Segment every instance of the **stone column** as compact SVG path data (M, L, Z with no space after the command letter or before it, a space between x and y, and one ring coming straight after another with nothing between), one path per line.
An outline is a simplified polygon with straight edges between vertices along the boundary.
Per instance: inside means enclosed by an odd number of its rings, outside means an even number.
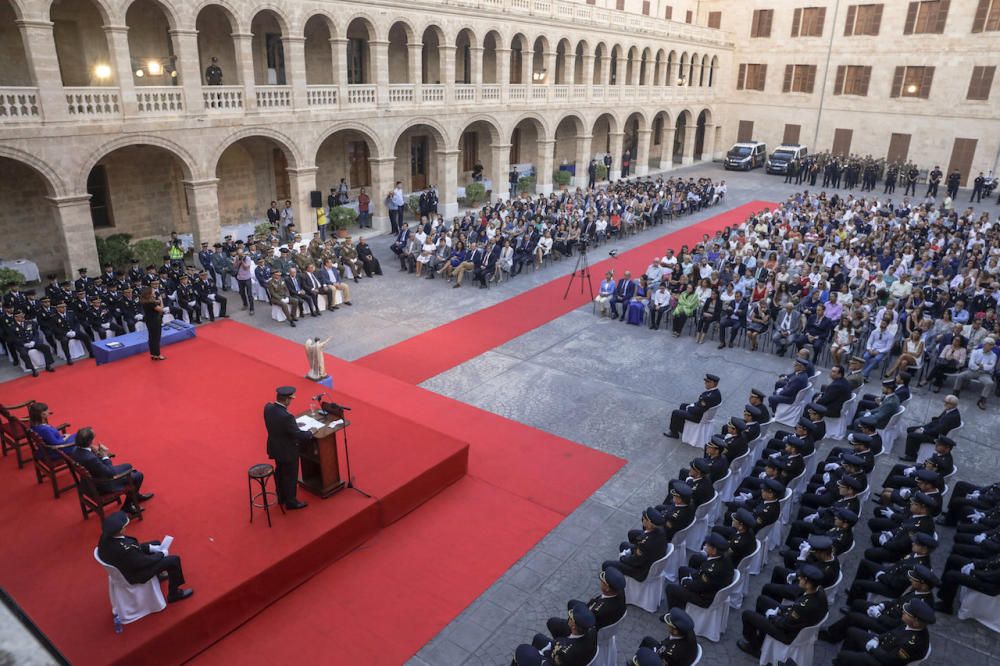
M292 104L294 109L305 111L308 107L306 71L304 50L305 36L281 36L285 55L285 62L286 82L292 86ZM290 74L291 80L287 81Z
M235 53L237 60L237 70L239 82L244 87L244 110L249 111L255 111L257 107L255 75L254 73L252 33L232 33L231 37L234 42Z
M107 39L110 58L114 73L120 92L120 107L125 117L135 117L138 113L135 85L133 79L133 73L127 35L128 31L128 26L105 25L104 29Z
M676 131L675 127L664 127L661 142L660 166L659 167L661 171L670 171L673 167L673 147Z
M609 170L608 179L613 182L621 177L621 163L623 152L624 136L624 132L610 132L611 147L610 151L612 156L612 164Z
M388 58L389 41L385 40L370 40L369 45L374 76L374 82L377 86L376 96L377 104L380 108L388 106L389 67Z
M408 44L408 78L413 87L414 103L419 105L422 101L422 83L423 79L422 66L422 43Z
M445 87L445 102L449 104L453 102L454 98L454 92L456 64L456 55L457 47L450 44L442 44L438 46L439 52L439 68L442 82Z
M483 54L484 50L482 47L474 46L470 48L470 82L474 85L480 85L483 79L482 75L483 59Z
M600 72L600 81L599 85L604 86L610 86L610 81L611 61L610 54L601 59Z
M702 156L702 161L706 161L710 162L714 160L715 142L715 124L706 123L704 126L704 134Z
M685 125L683 137L684 143L682 158L682 165L692 164L694 161L694 150L696 127Z
M298 168L288 168L287 173L289 178L290 192L296 224L299 232L307 241L317 230L315 209L310 206L310 192L316 189L316 174L319 169L315 166L307 166Z
M45 122L68 120L68 107L65 97L53 34L53 23L45 20L18 20L16 23L20 31L32 82L38 89L42 117Z
M510 84L510 71L511 49L506 49L496 48L495 55L497 67L497 83L503 92ZM503 99L506 99L505 94Z
M543 54L543 66L545 70L546 76L544 84L551 87L556 84L556 64L558 52L550 51Z
M208 242L210 246L215 243L220 241L221 233L218 199L218 178L195 181L183 181L187 201L191 218L191 225L194 237L194 248L199 248L201 242Z
M370 190L372 213L372 229L370 233L385 233L391 229L386 201L387 194L394 188L394 175L395 157L371 158L370 159L374 181Z
M548 195L553 192L554 148L557 141L548 139L546 140L539 140L537 143L537 158L535 166L536 180L536 194Z
M636 148L635 153L632 157L633 171L636 176L645 176L649 171L649 166L651 154L652 138L652 129L644 129L637 132Z
M197 37L198 32L194 29L178 29L169 31L177 58L176 63L180 86L183 87L185 111L189 114L202 114L205 109L202 91L202 84Z
M585 54L583 57L583 81L582 85L586 85L586 93L588 101L592 96L592 90L594 86L593 81L595 61L595 58L593 54Z
M439 212L446 219L456 216L459 210L457 199L458 174L457 163L459 152L456 148L449 150L439 150L435 152L437 160L436 171L437 182L431 183L437 187L439 198Z
M100 270L96 242L90 208L90 194L79 194L62 197L48 198L65 250L64 274L72 278L79 268L85 267L94 275Z
M491 174L493 197L497 200L509 200L509 188L510 154L511 144L507 143L500 144L491 144L491 163L492 167Z
M334 83L341 87L341 92L344 91L348 81L347 52L348 40L345 38L330 38L332 62L334 77Z
M533 50L522 50L521 75L521 85L531 85L533 82L532 76L533 70L533 58L534 54Z
M571 86L576 84L575 75L576 56L575 51L572 53L566 53L564 59L564 83Z
M575 176L572 183L576 187L586 187L588 182L588 170L591 158L592 134L577 135L575 166Z

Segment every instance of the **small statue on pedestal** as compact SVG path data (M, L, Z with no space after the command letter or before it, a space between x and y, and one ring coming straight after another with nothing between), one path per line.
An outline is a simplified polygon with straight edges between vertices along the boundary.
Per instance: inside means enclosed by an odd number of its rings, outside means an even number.
M308 338L305 343L306 354L310 369L305 378L315 381L319 381L327 378L328 376L325 372L325 362L323 348L332 338L331 336L322 341L318 337L314 338Z

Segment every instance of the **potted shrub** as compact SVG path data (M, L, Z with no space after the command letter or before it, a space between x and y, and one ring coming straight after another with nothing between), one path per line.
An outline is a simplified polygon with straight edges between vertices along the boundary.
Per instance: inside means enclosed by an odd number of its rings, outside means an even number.
M602 163L598 163L596 167L596 180L601 181L606 180L608 175L608 170L606 166Z
M128 267L133 256L130 245L131 235L122 233L118 233L104 237L98 236L96 240L99 262L101 266L110 264L116 269L124 269ZM156 261L160 260L159 256Z
M518 181L517 190L521 193L533 193L535 189L536 180L534 176L521 176Z
M151 238L140 240L132 244L131 248L132 256L139 261L140 267L144 268L149 265L158 266L167 250L166 242Z
M347 235L347 227L357 224L358 213L354 210L346 206L336 206L331 210L330 223L337 232L337 237L343 237Z
M558 170L553 174L554 182L562 188L566 188L570 184L572 176L569 171Z
M4 293L15 285L23 285L25 282L25 277L18 271L8 268L0 268L0 293Z
M473 182L465 186L465 197L467 204L471 207L485 200L486 194L485 186L479 182Z

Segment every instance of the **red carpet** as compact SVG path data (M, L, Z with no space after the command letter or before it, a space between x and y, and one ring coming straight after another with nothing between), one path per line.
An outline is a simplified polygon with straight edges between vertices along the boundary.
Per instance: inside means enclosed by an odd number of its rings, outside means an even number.
M10 404L33 398L48 401L59 419L71 420L75 429L92 424L99 438L147 475L144 490L156 492L143 522L134 521L128 530L144 541L172 533L195 596L189 601L128 626L123 636L113 636L105 578L91 556L100 529L97 518L82 522L75 491L53 500L50 485L37 486L31 466L18 471L12 456L0 463L0 483L5 489L7 510L0 518L0 569L8 573L2 584L74 664L176 663L189 658L322 569L466 474L467 445L462 441L348 395L336 393L333 398L352 405L351 460L356 479L375 498L370 500L348 490L325 501L307 495L309 510L276 516L271 530L260 513L248 524L246 468L266 459L261 411L276 385L291 384L300 387L300 396L310 396L315 384L203 338L170 347L168 362L157 365L140 356L100 367L88 362L40 379L25 378L0 385L0 402ZM307 397L297 406L307 408ZM126 385L130 391L112 391Z
M543 285L359 359L355 363L416 385L426 380L534 329L589 302L589 290L584 295L574 286L567 298L563 299L568 278L564 275ZM590 266L595 294L606 270L614 269L618 278L628 269L636 276L644 271L654 256L661 256L667 248L677 251L684 245L691 247L702 240L702 236L742 222L751 214L774 203L755 201L732 209L691 226L657 238L621 254L614 260L607 258Z

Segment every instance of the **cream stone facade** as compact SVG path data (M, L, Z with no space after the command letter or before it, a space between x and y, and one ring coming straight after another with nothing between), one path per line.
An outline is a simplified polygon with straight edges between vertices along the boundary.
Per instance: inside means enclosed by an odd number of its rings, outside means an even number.
M534 167L537 192L550 193L558 166L575 163L583 176L589 159L611 152L616 177L624 150L631 150L635 174L714 157L723 128L715 121L721 83L733 46L720 30L642 13L643 3L628 2L624 10L564 0L467 0L408 2L279 2L270 4L136 0L0 0L0 139L1 257L27 256L47 271L67 273L80 266L96 266L95 234L125 233L138 237L164 237L173 230L215 243L222 226L263 219L270 200L291 199L302 231L316 228L310 192L327 193L345 177L355 195L364 186L374 200L376 228L385 226L384 196L400 180L407 193L436 185L445 215L457 212L459 189L469 183L472 165L481 163L497 197L507 195L511 164Z

